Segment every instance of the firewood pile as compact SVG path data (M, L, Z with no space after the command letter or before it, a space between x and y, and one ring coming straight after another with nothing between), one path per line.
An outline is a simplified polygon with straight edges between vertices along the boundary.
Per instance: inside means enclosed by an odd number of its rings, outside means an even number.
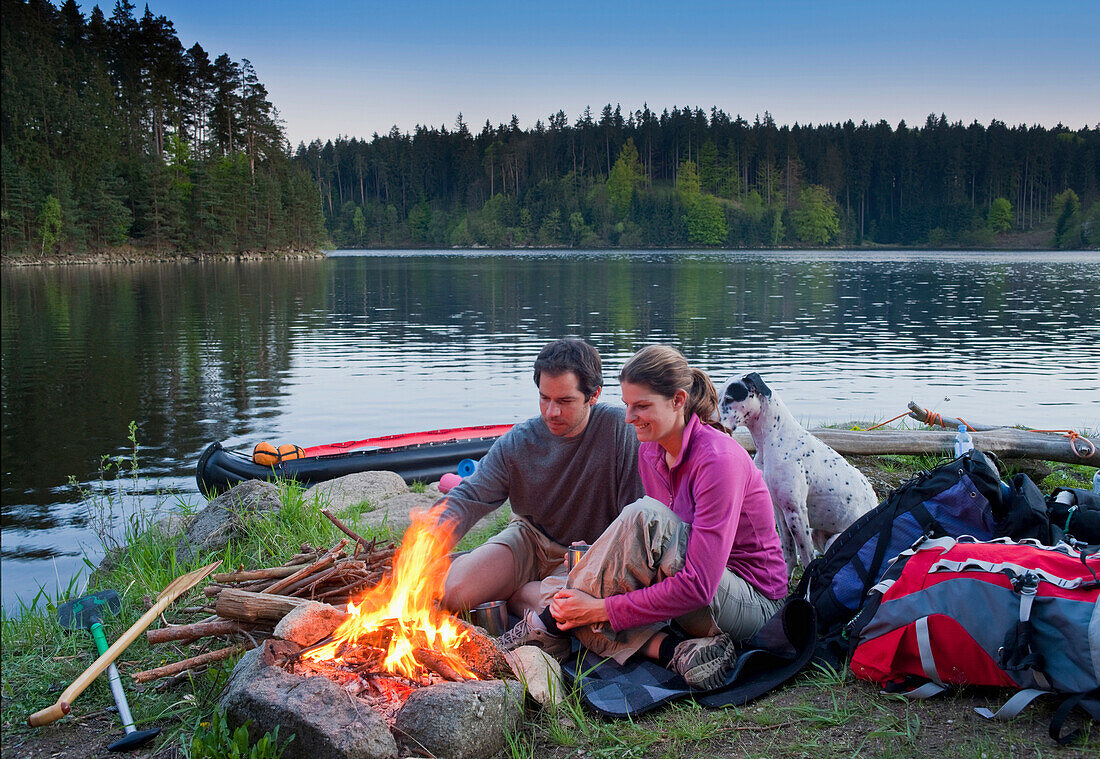
M309 601L318 601L341 607L376 585L391 572L395 547L393 543L380 544L362 538L327 511L321 512L348 536L327 550L304 544L296 554L280 566L246 570L242 565L234 571L211 575L211 582L202 590L207 602L179 609L182 614L204 617L196 622L170 625L146 632L149 644L171 644L182 659L157 668L132 674L134 681L143 682L173 678L159 687L167 687L189 673L254 647L262 640L271 636L276 624L294 608ZM208 638L202 648L209 650L215 641L232 641L230 645L194 654L181 647Z

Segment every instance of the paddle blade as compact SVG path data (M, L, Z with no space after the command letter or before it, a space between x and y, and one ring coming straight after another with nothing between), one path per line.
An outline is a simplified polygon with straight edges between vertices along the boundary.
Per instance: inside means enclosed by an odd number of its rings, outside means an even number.
M157 597L158 602L166 599L170 602L203 580L222 564L221 559L206 566L181 576L168 585Z
M117 592L112 589L105 589L81 598L68 601L58 607L57 614L59 624L63 629L73 630L88 629L94 622L102 620L104 612L117 613L121 608L121 600Z

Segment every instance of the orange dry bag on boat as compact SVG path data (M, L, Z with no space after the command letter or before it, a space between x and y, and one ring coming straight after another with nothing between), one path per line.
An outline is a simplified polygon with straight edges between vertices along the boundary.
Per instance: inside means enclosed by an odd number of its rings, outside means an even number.
M304 457L304 451L301 447L291 444L280 445L277 450L272 444L265 441L257 444L254 449L252 457L254 463L267 467L273 467L283 462Z

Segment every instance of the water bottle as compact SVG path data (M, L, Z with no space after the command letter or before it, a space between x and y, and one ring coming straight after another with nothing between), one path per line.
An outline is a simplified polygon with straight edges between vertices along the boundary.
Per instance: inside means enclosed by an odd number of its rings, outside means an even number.
M957 433L954 444L954 454L956 458L963 456L964 454L973 449L973 440L968 432L965 424L959 424Z

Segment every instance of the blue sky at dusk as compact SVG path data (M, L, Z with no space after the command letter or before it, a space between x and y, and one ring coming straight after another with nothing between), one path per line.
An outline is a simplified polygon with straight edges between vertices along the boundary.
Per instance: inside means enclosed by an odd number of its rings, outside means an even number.
M572 123L588 104L597 115L606 103L629 109L713 106L750 119L769 110L779 124L885 120L921 126L929 113L946 114L949 120L1079 126L1100 125L1100 2L939 1L907 2L824 1L625 3L563 1L535 4L516 2L261 2L257 0L150 0L150 11L171 19L185 48L197 41L211 54L250 59L283 117L290 142L343 135L367 138L396 124L404 132L419 124L452 127L460 110L472 129L508 121L514 113L525 128L563 108ZM113 1L100 5L109 17Z

